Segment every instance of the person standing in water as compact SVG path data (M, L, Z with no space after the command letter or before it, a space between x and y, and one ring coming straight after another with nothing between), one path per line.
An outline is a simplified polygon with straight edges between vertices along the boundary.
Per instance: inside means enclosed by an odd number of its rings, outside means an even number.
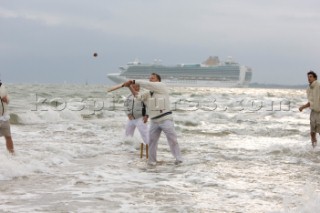
M148 127L147 123L148 117L146 114L146 107L143 101L139 100L136 99L133 94L131 94L125 99L124 104L124 109L128 119L125 130L125 135L127 136L131 136L131 138L134 134L135 129L137 128L142 138L144 143L146 146L146 155L148 158L148 142L149 144L148 135ZM131 86L133 86L135 90L139 92L141 87L137 84L135 84ZM141 157L142 159L143 146L143 142L141 145Z
M6 141L6 147L8 151L12 154L14 154L14 148L13 141L11 136L10 123L9 121L10 117L8 110L9 99L7 90L6 89L4 85L0 82L0 96L1 100L0 109L0 136L4 136Z
M317 75L314 71L310 71L307 73L309 85L307 89L307 96L308 102L305 104L299 107L299 111L303 111L306 107L311 109L310 116L310 130L311 142L313 147L316 147L317 143L316 133L320 133L320 85L318 81L317 80Z

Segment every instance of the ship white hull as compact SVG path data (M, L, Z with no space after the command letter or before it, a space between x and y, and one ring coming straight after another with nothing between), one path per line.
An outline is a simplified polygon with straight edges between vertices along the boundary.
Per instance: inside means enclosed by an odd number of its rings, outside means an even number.
M217 81L198 79L162 79L162 82L166 83L168 86L179 87L248 87L249 82L247 83L243 83L239 81ZM109 79L116 83L122 83L128 80L132 80L132 78L130 79L124 76L120 76L120 74L114 73L113 74L109 74L108 77ZM144 80L148 80L148 76L144 77L146 78L140 78L140 79ZM139 79L139 78L135 78L135 80Z

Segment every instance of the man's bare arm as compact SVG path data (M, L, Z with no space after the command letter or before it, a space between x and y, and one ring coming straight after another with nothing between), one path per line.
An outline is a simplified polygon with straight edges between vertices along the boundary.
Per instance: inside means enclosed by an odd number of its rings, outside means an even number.
M132 83L129 87L130 90L132 94L136 97L138 95L138 91L137 91L133 88Z
M303 109L310 107L310 102L306 103L308 104L302 105L303 106L299 107L299 111L303 111Z
M7 104L9 103L9 100L7 96L3 96L5 97L1 98L2 101Z

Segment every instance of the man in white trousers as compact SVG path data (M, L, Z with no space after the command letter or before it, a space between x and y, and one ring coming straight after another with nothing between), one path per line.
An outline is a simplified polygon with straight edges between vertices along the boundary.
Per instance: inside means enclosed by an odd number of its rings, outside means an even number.
M175 158L175 164L179 164L182 163L181 151L177 139L177 135L174 126L172 112L170 108L169 92L165 84L161 82L161 78L157 73L152 73L150 76L149 81L137 80L130 80L124 83L123 86L129 87L133 95L139 100L143 101L147 105L148 113L150 119L149 134L149 152L148 165L156 165L157 159L157 151L158 143L162 130L166 136L172 154ZM143 88L144 88L150 91L143 93L141 93L135 89L134 84L139 84Z
M144 104L141 100L137 100L131 93L126 99L124 102L124 108L125 112L128 117L128 119L125 130L125 135L127 136L131 136L131 138L134 134L135 129L137 128L143 140L144 144L148 145L148 129L147 122L148 118L146 114L146 108ZM133 86L136 91L140 91L140 85L136 84Z

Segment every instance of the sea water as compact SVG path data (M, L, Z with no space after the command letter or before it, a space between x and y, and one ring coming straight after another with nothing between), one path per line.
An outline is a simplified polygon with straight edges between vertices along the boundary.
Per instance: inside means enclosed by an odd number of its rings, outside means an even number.
M142 141L137 130L133 138L124 138L124 126L127 120L123 110L123 101L129 92L126 87L111 93L106 92L108 87L101 85L25 85L9 84L11 128L16 154L12 156L6 152L4 138L1 139L0 158L0 212L204 212L273 212L320 212L319 180L320 166L320 147L312 148L309 136L309 109L299 113L298 107L307 102L305 90L293 89L219 88L170 88L171 105L179 142L184 160L183 164L175 165L164 134L160 138L158 150L158 162L156 166L147 166L145 157L140 158L140 145Z

